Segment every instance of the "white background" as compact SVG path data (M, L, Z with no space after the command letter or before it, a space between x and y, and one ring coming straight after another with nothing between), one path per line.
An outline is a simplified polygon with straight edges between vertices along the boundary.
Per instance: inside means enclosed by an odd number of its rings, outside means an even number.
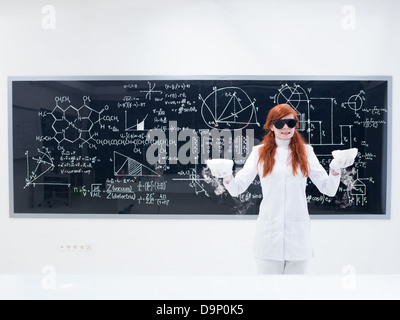
M400 2L396 0L189 0L45 0L0 0L0 145L3 152L0 158L0 273L23 273L40 274L43 267L51 265L58 274L104 274L218 276L255 275L252 249L255 221L227 220L93 220L9 219L7 90L7 76L102 76L143 75L262 75L375 76L394 76L393 107L393 160L400 156L399 136L398 113L400 64L399 60ZM392 220L312 220L312 227L316 256L310 263L310 274L339 274L352 270L359 274L397 274L400 270L400 227L399 170L395 159L392 174ZM56 15L54 30L47 30L46 16L42 11L44 5L53 5ZM64 252L58 246L67 244L91 244L93 249L87 252ZM347 5L352 5L356 11L355 29L346 28L346 15L342 10Z

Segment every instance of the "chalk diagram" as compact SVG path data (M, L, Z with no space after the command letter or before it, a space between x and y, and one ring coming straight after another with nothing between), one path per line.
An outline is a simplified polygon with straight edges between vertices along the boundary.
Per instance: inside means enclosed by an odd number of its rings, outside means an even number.
M349 148L352 148L352 129L353 125L339 125L339 133L335 133L334 113L337 102L335 98L329 97L310 97L313 88L305 89L299 85L295 84L290 85L286 83L279 88L277 94L272 97L275 104L288 104L297 112L300 122L300 126L299 130L306 133L308 142L312 145L317 146L349 145ZM316 108L326 110L326 112L315 112ZM313 116L314 112L318 114L320 118L317 119ZM340 142L334 142L338 137Z
M157 172L135 160L130 157L116 151L114 151L113 155L114 171L114 175L120 177L152 177L156 178L157 177L162 177Z
M35 162L32 171L30 165L29 151L26 151L25 156L26 154L27 168L27 176L25 181L26 183L24 189L30 186L43 185L62 185L70 187L70 184L65 183L53 182L41 182L43 177L48 173L53 172L56 167L54 163L54 159L51 155L50 150L42 146L43 151L37 148L38 156L30 158Z
M342 102L342 107L347 107L354 111L355 114L358 115L357 111L358 111L363 107L365 99L365 93L362 89L359 94L355 95L353 95L349 98L347 102L343 103Z
M159 95L163 94L163 91L159 90L155 90L156 84L154 83L148 82L148 90L143 90L139 91L142 93L146 93L146 99L151 100L153 95Z
M292 108L296 110L301 117L301 130L305 130L305 121L304 117L306 115L302 113L298 110L308 110L308 118L309 116L310 100L306 91L300 86L295 84L292 86L285 84L278 90L279 92L274 98L274 102L277 104L289 104Z
M54 132L54 136L50 138L54 140L60 145L66 142L72 144L80 141L80 148L85 144L90 144L94 138L98 133L93 131L94 125L99 124L102 129L105 126L101 124L101 116L103 112L109 109L109 106L105 106L101 111L97 111L89 106L90 97L86 96L83 99L83 104L81 107L77 108L72 105L69 97L56 97L56 105L50 113L46 113L45 115L51 115L54 120L51 126ZM62 103L68 103L64 107L59 104Z
M285 83L279 89L275 96L271 97L275 104L289 104L297 113L300 120L300 126L299 130L306 134L308 142L313 146L326 146L341 149L353 148L355 143L353 132L354 124L335 124L335 112L338 104L335 98L329 97L311 97L312 88L305 89L301 86L297 84L291 84ZM363 181L373 182L371 178L360 178L358 170L354 168L349 171L343 170L342 182L347 186L340 206L361 205L365 205L367 201L367 186ZM363 107L365 99L365 92L362 91L358 94L352 95L347 101L341 104L342 108L347 107L354 112L358 118L359 116L357 112ZM331 158L331 154L317 154L318 157L326 157Z
M342 209L354 205L359 205L363 206L367 204L367 185L362 181L367 181L371 183L375 183L372 178L359 178L359 170L355 168L351 168L353 169L349 171L343 171L343 175L341 180L347 188L344 193L342 201L338 201Z
M206 179L201 178L199 174L197 172L197 166L196 164L195 168L191 168L189 173L186 178L174 178L173 181L185 181L189 182L189 186L195 190L195 194L198 195L203 193L206 197L210 197L209 193L205 190L205 187L203 183Z
M367 202L367 187L365 183L362 181L371 181L371 179L365 178L359 178L359 172L357 169L356 175L356 179L353 184L349 192L355 202L356 205L360 204L364 206Z
M260 125L257 119L257 113L258 109L255 105L256 100L249 97L245 91L237 87L227 87L218 89L215 87L212 92L205 99L200 93L199 98L202 101L201 114L205 124L211 128L216 128L243 129L251 125L255 125L260 126Z
M148 113L139 123L139 120L137 120L135 125L131 126L128 119L128 113L129 112L125 111L125 132L142 131L146 130L145 129L145 122L148 117Z

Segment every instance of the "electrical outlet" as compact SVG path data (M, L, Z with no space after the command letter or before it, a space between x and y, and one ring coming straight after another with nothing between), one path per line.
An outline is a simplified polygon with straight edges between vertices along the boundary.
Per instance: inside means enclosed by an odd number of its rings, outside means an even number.
M62 244L59 246L59 250L65 252L91 252L93 248L91 244L81 243L74 243L72 244Z

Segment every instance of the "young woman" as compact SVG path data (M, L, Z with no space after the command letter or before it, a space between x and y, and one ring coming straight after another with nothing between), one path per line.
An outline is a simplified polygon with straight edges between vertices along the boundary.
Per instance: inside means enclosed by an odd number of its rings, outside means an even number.
M263 197L257 222L254 250L257 265L258 273L263 274L305 274L307 269L307 262L313 255L310 227L310 221L306 197L306 184L309 177L322 194L333 197L337 192L340 182L340 171L331 169L329 176L318 160L311 146L307 145L296 129L299 121L296 111L287 104L275 106L269 113L264 129L268 132L260 146L254 147L242 170L234 177L230 174L224 177L224 185L231 195L235 197L246 191L257 175L260 175Z

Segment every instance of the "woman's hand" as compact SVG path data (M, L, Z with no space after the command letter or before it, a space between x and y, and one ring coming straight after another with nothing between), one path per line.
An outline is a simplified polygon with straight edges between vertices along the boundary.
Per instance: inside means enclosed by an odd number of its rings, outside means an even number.
M330 172L333 176L338 176L340 173L333 169L331 169Z

